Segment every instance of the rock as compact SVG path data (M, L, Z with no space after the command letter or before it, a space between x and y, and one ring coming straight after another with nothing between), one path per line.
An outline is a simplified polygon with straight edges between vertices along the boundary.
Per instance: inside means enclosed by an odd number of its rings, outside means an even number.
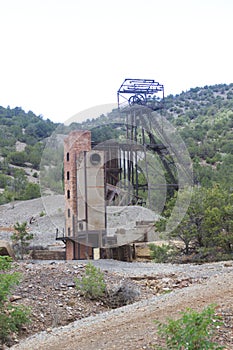
M11 257L15 260L15 255L11 245L9 241L4 240L0 240L0 255L7 255Z
M9 298L10 302L12 302L22 299L22 297L18 295L13 295Z
M75 283L73 282L68 282L67 285L67 287L75 287Z
M162 278L162 283L167 283L171 282L171 278L164 277L166 278Z
M224 265L224 267L232 267L233 265L233 263L231 262L225 262Z

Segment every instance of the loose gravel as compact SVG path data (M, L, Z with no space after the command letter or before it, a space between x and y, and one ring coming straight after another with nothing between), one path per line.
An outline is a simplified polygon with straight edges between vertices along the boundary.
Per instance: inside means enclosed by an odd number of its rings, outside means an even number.
M115 327L120 323L124 324L135 318L135 322L140 319L140 314L148 313L154 309L164 307L164 315L172 310L173 314L176 310L180 311L181 305L189 307L196 307L195 303L204 305L203 290L207 290L207 294L210 300L217 301L221 300L220 296L222 287L223 299L223 311L232 306L231 301L224 300L227 296L226 290L232 290L233 262L220 262L200 265L186 264L188 265L166 264L162 264L135 262L131 263L112 260L97 260L92 263L106 273L111 273L116 274L125 278L136 278L144 280L148 277L160 278L165 281L171 279L183 281L186 279L193 282L178 289L170 290L168 294L155 295L126 306L117 309L111 310L73 322L65 326L60 327L47 330L32 336L11 348L17 350L42 349L63 349L64 345L57 345L59 340L67 338L68 343L73 344L66 348L82 350L91 349L114 349L117 341L113 333L113 341L112 346L100 347L95 348L95 344L88 338L92 333L94 340L101 335L101 342L107 333L109 333L108 328ZM57 262L58 267L61 264L68 266L74 265L80 263L84 265L89 261L73 262ZM135 347L127 345L128 347L115 347L120 349L151 349L151 347ZM72 339L76 336L80 337L81 341L80 346L75 347ZM223 339L233 335L227 331L223 330ZM39 262L39 264L45 267L53 262ZM147 338L146 345L149 341L150 337L147 333ZM137 331L134 335L135 339L137 338ZM226 349L233 349L233 347L226 347ZM107 340L111 345L111 340L109 339ZM210 289L208 295L208 285ZM166 312L166 307L170 310ZM126 339L124 344L128 344ZM228 343L231 344L231 338ZM231 299L233 296L230 292ZM138 332L142 332L142 328Z

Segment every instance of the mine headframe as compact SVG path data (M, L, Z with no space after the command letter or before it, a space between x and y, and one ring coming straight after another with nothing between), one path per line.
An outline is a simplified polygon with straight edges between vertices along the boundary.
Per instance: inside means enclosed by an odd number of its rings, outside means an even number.
M153 110L157 110L163 108L164 94L164 86L158 82L152 79L130 79L128 78L123 81L117 93L118 104L118 108L123 108L129 106L137 105L141 105L146 106Z
M126 78L123 82L117 92L118 106L119 112L125 120L126 130L126 138L128 141L128 146L126 158L128 162L126 170L126 177L123 173L123 178L127 177L128 183L132 184L133 189L136 197L145 190L148 194L148 202L150 202L151 195L150 192L155 189L161 191L166 187L170 196L176 190L178 190L177 175L177 170L171 152L174 153L174 150L170 150L169 143L164 132L162 119L164 114L164 86L153 79L130 79ZM160 162L164 169L164 173L166 178L166 184L157 182L157 178L160 179L158 171L152 167L147 165L147 153L151 159L160 159ZM143 174L146 180L144 184L139 181L138 176L140 165L145 164ZM135 148L141 145L142 150ZM152 177L153 170L157 175Z

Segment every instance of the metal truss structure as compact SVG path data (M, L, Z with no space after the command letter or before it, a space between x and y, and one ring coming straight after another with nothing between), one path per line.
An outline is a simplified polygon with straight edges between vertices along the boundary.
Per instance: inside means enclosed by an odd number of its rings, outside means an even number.
M120 181L124 180L124 189L128 188L126 182L132 186L127 192L131 192L131 196L127 196L129 200L133 198L133 203L143 203L143 195L140 199L142 192L147 192L147 201L150 207L153 201L152 198L152 192L156 191L158 197L160 192L168 191L171 195L176 190L178 190L177 173L169 145L163 132L163 127L159 119L162 115L162 111L164 107L164 86L152 79L130 79L126 78L123 82L117 92L118 108L121 115L125 118L127 146L119 145L120 153L124 155L123 161L119 160L119 164L123 164L118 174ZM155 178L159 178L158 169L149 169L147 164L151 163L147 155L158 158L165 175L167 183L161 183ZM139 180L140 167L144 163L143 173L144 181ZM157 111L155 119L154 113ZM154 177L152 175L154 170Z
M140 105L149 107L153 110L157 110L163 108L164 92L164 86L158 82L154 80L150 79L130 79L128 78L123 81L117 93L118 108L123 108L127 106Z

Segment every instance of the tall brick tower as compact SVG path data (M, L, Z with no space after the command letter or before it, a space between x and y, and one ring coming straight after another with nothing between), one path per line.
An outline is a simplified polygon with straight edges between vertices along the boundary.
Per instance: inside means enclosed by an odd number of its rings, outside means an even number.
M105 182L104 159L104 151L99 151L91 150L91 131L72 131L64 141L64 179L65 201L65 235L64 239L66 243L66 260L93 258L93 247L100 247L106 234L106 219L105 196Z

